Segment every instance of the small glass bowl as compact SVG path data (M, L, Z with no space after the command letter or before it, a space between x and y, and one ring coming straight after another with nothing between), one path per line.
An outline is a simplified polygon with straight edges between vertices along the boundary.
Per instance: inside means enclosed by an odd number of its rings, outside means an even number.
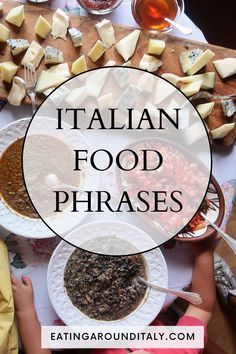
M111 12L121 4L123 0L77 0L77 1L83 9L92 14L98 15L102 15L107 14Z
M163 28L159 30L146 26L142 23L141 22L137 16L136 11L136 4L141 0L132 0L131 7L133 16L135 20L142 29L155 33L165 33L170 32L173 28L174 27L170 24ZM175 0L177 4L177 11L176 15L174 19L171 20L176 21L178 20L184 12L185 9L184 0ZM159 0L155 0L157 1Z

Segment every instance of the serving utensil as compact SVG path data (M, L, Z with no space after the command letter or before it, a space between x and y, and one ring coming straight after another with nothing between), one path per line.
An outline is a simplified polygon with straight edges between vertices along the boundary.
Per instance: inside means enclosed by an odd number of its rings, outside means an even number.
M28 66L24 66L24 79L26 86L26 92L29 97L30 97L31 101L33 114L35 113L36 109L36 105L35 100L36 96L35 87L37 79L35 70Z
M72 189L74 191L80 191L82 190L77 187L72 185L66 184L61 182L55 174L51 173L52 174L48 174L45 178L45 182L47 186L53 189Z
M190 99L190 101L194 101L194 100L202 98L217 99L221 100L230 99L236 98L236 92L235 94L227 95L215 95L210 93L206 91L201 91L193 95Z
M204 213L200 212L200 214L204 220L205 220L207 224L211 225L222 237L235 254L236 254L236 240L235 240L231 237L228 235L223 231L207 217Z
M164 20L169 23L174 27L179 30L179 31L185 35L189 35L192 34L193 30L190 28L182 25L172 20L167 17L164 17Z
M202 303L202 299L200 295L196 293L178 290L165 288L147 281L140 277L138 277L138 279L139 281L147 286L157 290L160 291L174 295L183 299L189 302L194 305L199 305Z

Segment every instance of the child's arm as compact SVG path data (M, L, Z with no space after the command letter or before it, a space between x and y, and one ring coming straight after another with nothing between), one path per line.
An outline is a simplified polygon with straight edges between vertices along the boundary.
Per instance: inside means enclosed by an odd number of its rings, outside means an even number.
M22 277L22 283L16 278L12 275L12 284L14 300L18 329L21 340L26 354L51 354L51 350L47 349L41 349L41 328L37 316L34 305L33 298L33 288L30 279L27 277Z
M210 322L214 309L216 296L215 291L214 264L213 251L214 253L214 238L210 238L201 242L197 242L192 244L193 255L195 256L194 267L193 265L192 284L191 291L198 293L201 295L203 301L202 304L197 306L190 304L185 314L186 315L195 317L207 324Z

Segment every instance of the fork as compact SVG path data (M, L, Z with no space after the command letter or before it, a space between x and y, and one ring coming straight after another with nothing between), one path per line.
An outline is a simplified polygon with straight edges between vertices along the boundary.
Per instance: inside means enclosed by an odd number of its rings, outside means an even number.
M192 101L196 99L203 98L209 98L222 100L236 98L236 94L226 95L214 95L206 91L202 91L200 92L199 92L194 95L190 98L190 101Z
M31 101L33 114L35 113L36 109L36 102L35 104L36 94L35 89L36 81L37 79L35 70L28 66L24 66L24 78L26 86L26 92L29 97L30 97Z

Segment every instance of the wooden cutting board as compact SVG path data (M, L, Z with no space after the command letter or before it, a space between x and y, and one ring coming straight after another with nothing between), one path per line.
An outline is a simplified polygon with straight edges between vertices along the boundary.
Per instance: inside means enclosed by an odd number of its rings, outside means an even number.
M15 2L4 1L3 10L1 16L1 22L10 29L10 38L25 38L30 42L34 40L38 41L42 46L51 45L63 51L64 55L64 61L68 63L70 68L73 61L83 54L87 54L99 37L94 26L97 21L90 19L92 18L70 14L70 26L78 27L84 33L83 46L79 48L74 48L69 37L66 41L59 39L54 40L51 34L45 41L34 34L34 26L39 15L43 15L51 24L55 10L28 4L25 5L25 20L21 28L9 24L5 21L5 17L9 10L17 5ZM196 48L200 48L203 50L210 49L216 54L213 60L229 57L236 57L236 51L234 50L213 45L200 43L186 39L182 39L169 35L157 35L142 31L138 43L135 53L131 60L132 66L138 67L143 54L147 53L148 43L149 38L159 38L166 41L166 48L161 57L163 65L158 71L159 75L169 72L180 76L184 76L180 66L178 56L183 51ZM224 116L218 101L213 112L207 119L207 123L210 129L216 128L225 123L236 121L236 113L230 120ZM115 60L118 66L124 63L123 59L117 52L113 45L95 64L86 56L88 68L101 67L110 59ZM217 75L216 84L214 92L221 95L236 93L236 75L224 81ZM5 43L0 43L0 61L13 60L16 64L20 65L24 52L14 57L12 56L8 47ZM114 24L116 42L131 32L134 28ZM236 138L236 128L223 139L215 142L221 145L229 145L233 144ZM0 98L6 99L10 88L10 84L4 84L1 79L0 84ZM203 71L215 71L213 64L209 63ZM37 70L38 74L43 69L47 69L43 60ZM21 66L16 75L23 77L23 70ZM37 105L42 101L43 95L37 97ZM29 103L29 99L26 97L24 103Z

